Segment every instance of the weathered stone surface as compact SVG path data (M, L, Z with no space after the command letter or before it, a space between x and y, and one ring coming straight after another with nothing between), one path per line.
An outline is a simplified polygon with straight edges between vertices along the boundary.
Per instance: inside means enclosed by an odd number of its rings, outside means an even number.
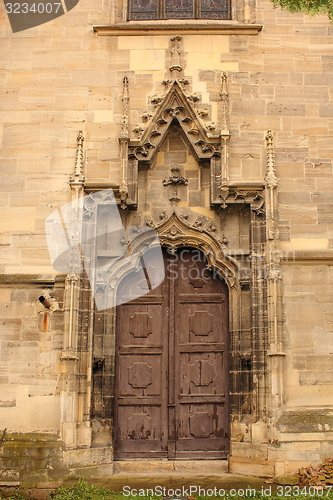
M332 405L333 380L332 375L333 329L332 304L333 269L330 251L333 247L332 90L332 28L325 16L311 18L274 9L269 1L254 6L250 1L248 28L256 20L265 26L258 35L207 33L200 31L204 22L178 21L179 29L192 22L191 34L183 34L180 48L181 76L189 81L183 84L193 103L193 116L202 115L196 125L207 128L212 143L224 127L229 127L227 178L232 182L250 186L232 193L233 204L225 208L211 207L209 162L199 162L193 150L178 127L168 135L150 167L138 172L139 197L137 209L121 211L127 225L143 225L151 216L157 225L176 210L191 227L199 215L208 218L212 225L198 224L198 231L213 236L231 261L250 273L229 288L240 290L236 300L230 298L231 390L233 444L230 465L231 471L281 476L307 461L319 460L332 453L332 416L322 409ZM169 33L155 33L152 21L143 35L98 36L91 26L124 21L127 7L121 0L98 0L41 27L12 34L3 7L1 98L0 271L11 277L0 286L0 357L1 407L0 425L23 433L44 430L51 434L59 434L68 447L83 446L87 450L68 452L66 463L74 468L76 459L84 476L91 465L97 473L112 473L112 404L113 393L115 312L97 312L93 321L93 303L84 283L71 304L69 287L64 297L64 282L32 281L31 274L54 276L47 250L45 219L58 207L70 201L69 177L74 173L78 129L84 134L83 174L88 183L118 185L124 174L118 139L127 117L132 144L140 144L133 127L147 127L157 108L151 100L165 96L172 58ZM269 210L270 197L261 191L267 205L259 217L246 201L267 175L265 137L269 129L274 135L275 171L280 183L277 188L276 227L272 227ZM283 268L282 280L277 280L264 269L262 282L255 262L267 263L271 252L276 252L276 265ZM164 187L162 183L176 163L189 184ZM13 480L18 477L17 467L34 466L35 455L22 462L11 456L7 465ZM105 372L91 385L92 356L102 360ZM221 71L228 71L226 118L221 105ZM123 117L123 76L129 79L129 116ZM59 467L46 456L39 463L36 479L46 480L41 466ZM38 301L38 296L50 293L54 309L48 311ZM244 4L238 0L232 5L241 26L244 18ZM269 336L275 324L281 345ZM91 426L91 414L95 411L103 416ZM195 244L184 236L181 245ZM217 185L222 181L222 172L216 174ZM195 138L198 133L194 126L190 133ZM267 215L267 228L260 223ZM192 127L187 119L182 126ZM311 404L318 412L307 409ZM95 398L91 408L91 392Z
M282 475L284 476L279 476L275 477L274 482L279 485L297 485L299 482L299 476L295 475Z
M303 410L286 412L278 419L278 426L282 432L291 432L295 433L296 431L304 433L305 432L320 432L325 430L325 425L333 429L333 414L331 411L322 409L323 410Z

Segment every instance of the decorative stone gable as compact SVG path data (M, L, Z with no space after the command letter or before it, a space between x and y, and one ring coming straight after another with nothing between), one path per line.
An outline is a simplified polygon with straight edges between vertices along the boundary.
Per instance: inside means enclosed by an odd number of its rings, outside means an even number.
M189 96L186 95L178 80L175 80L170 86L169 90L157 109L142 137L138 146L131 146L130 151L142 165L150 164L153 160L165 138L171 125L176 122L178 124L191 147L195 156L198 161L210 160L214 154L220 155L220 141L218 136L208 136L208 135L190 101Z

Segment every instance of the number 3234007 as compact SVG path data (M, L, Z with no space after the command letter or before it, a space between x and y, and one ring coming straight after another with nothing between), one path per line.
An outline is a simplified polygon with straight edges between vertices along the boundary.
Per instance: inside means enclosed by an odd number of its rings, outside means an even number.
M54 13L56 14L62 5L61 3L34 3L29 6L28 3L6 3L5 5L7 13L12 14L25 14L29 13L34 14L42 14L46 13L49 14Z

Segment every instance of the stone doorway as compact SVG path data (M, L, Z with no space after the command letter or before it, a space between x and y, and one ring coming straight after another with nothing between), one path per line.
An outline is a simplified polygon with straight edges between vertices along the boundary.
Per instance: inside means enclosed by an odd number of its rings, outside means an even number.
M118 307L117 319L114 416L115 420L115 458L220 459L226 458L229 450L229 432L228 303L228 288L224 281L214 270L207 268L207 262L203 253L193 248L181 248L172 253L164 248L165 279L160 286L141 297ZM140 287L133 272L120 283L120 292L131 295L135 287ZM150 265L155 266L152 259Z

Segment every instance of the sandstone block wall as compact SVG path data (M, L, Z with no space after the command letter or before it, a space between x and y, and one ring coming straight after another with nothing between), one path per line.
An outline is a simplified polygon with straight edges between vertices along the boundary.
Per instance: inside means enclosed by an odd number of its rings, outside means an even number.
M123 4L112 1L80 0L79 5L66 15L39 27L13 34L2 3L0 7L2 48L1 52L0 171L0 271L2 275L0 294L0 373L1 407L0 428L7 428L7 432L44 432L54 434L60 433L61 407L58 391L61 374L57 361L62 350L64 313L62 299L63 287L56 285L56 274L49 261L44 228L45 219L54 209L70 201L68 181L74 169L77 131L82 130L85 138L84 174L88 182L120 184L119 134L121 129L123 76L128 76L130 93L130 131L132 140L137 139L136 126L146 127L141 115L155 112L151 97L163 95L170 62L169 35L149 33L145 36L100 36L92 30L94 25L107 25L123 18ZM260 458L285 461L287 469L297 462L319 460L333 453L331 412L324 423L320 416L322 409L333 410L333 317L332 313L333 267L333 142L333 27L324 16L310 17L274 9L269 1L259 1L252 13L251 21L263 25L263 30L256 34L184 34L182 43L184 75L189 79L188 91L200 97L195 106L199 111L208 110L201 119L205 125L212 124L214 134L221 130L220 81L222 71L228 72L230 146L229 167L230 180L261 181L265 173L265 133L271 129L274 137L278 191L279 248L283 273L283 400L280 413L274 420L276 447L270 448L264 431L255 438L267 444ZM206 184L195 175L195 164L188 206L210 210ZM50 292L55 304L51 311L45 311L37 299L45 290ZM293 417L298 412L300 421L312 420L311 426L297 424ZM235 445L235 454L249 456L250 452ZM150 201L160 203L160 195L152 191ZM147 203L147 216L152 213Z

